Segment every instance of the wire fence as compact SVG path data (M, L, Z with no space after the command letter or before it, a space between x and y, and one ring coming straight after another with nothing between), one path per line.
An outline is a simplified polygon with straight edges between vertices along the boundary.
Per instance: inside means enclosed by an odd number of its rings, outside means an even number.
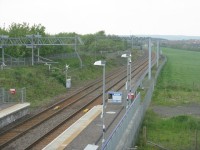
M50 55L46 57L49 59L55 59L53 60L58 59L72 58L77 58L77 55L74 51L74 53L65 53Z
M125 114L104 144L101 149L104 150L111 150L115 149L116 150L120 150L133 149L131 145L135 145L139 132L140 128L146 112L151 101L152 95L154 90L154 86L156 82L158 76L162 68L166 62L167 61L165 57L165 59L159 67L156 73L155 78L152 78L146 94L144 99L141 103L141 99L140 92L137 96L134 101L130 106L128 110ZM143 78L141 78L138 82L138 83L142 82Z
M4 88L0 88L0 104L7 103L21 103L26 102L26 88L17 89L13 89L5 90Z
M9 55L5 54L6 58L4 60L4 64L7 66L13 67L18 66L28 66L32 65L32 57L20 58L16 58ZM38 56L34 56L33 61L34 59L34 63L38 63L53 62L52 60L59 59L72 58L76 58L77 56L77 54L75 53L60 53L62 54L58 54L46 56L46 58ZM2 63L2 60L1 61Z
M2 58L0 58L0 62L1 66L4 67L8 66L12 67L19 66L28 66L32 65L32 57L18 58L16 58L6 54L4 54L5 56L4 60L4 64L2 64ZM71 53L64 53L49 55L43 57L35 55L33 59L34 63L36 64L40 63L44 63L53 62L53 60L60 59L74 58L78 58L78 57L77 53L73 52ZM123 53L127 52L129 50L124 50L126 51L111 51L113 52L107 51L103 51L97 52L96 51L95 56L103 56L101 55L108 57L114 57L118 56ZM80 50L79 54L82 55L84 54L89 55L95 55L91 52L81 52ZM7 66L2 66L2 65L6 64L5 65Z

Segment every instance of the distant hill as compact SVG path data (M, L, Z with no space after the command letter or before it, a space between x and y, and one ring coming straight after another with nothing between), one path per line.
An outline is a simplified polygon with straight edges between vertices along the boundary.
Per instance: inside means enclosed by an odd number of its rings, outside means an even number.
M195 39L199 39L200 41L200 36L191 36L177 35L135 35L141 37L145 37L160 38L170 40L186 40Z

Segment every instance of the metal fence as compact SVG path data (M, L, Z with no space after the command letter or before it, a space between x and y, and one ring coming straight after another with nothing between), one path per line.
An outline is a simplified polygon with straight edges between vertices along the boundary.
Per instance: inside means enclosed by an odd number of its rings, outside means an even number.
M102 149L107 150L112 150L116 149L117 146L123 137L118 135L122 135L130 131L126 130L130 128L127 127L130 126L130 123L132 119L130 118L134 117L131 115L135 114L138 109L139 106L141 101L140 93L139 93L129 108L126 112L124 116L123 116L121 120L111 134L108 138L107 140L102 147Z
M6 66L14 67L17 66L28 66L32 65L32 57L18 58L13 57L7 54L3 54L5 55L5 59L4 62ZM76 52L73 52L69 53L62 53L58 54L48 55L44 57L38 56L34 56L34 63L42 63L46 62L43 60L46 58L47 59L51 59L50 61L51 63L51 60L61 59L74 58L78 58L78 56ZM95 53L96 56L100 56L105 55L110 58L111 57L115 57L127 52L130 50L127 50L123 51L115 51L111 52L107 51L99 52ZM91 52L81 52L80 50L79 54L86 54L91 55ZM0 57L0 66L2 61L2 60ZM43 59L41 58L45 58L44 59ZM3 67L5 67L4 65Z
M21 66L27 66L32 65L32 57L20 58L16 58L6 54L4 55L6 56L4 62L6 66L12 66L10 67ZM52 55L46 56L48 60L49 59L57 59L72 58L77 58L77 54L75 52L73 53L64 53ZM38 56L34 56L34 62L36 63L40 63L45 61L41 58L43 57ZM0 65L2 61L2 60L1 58L0 61Z
M76 53L74 52L72 53L64 53L51 55L47 56L47 58L52 59L58 59L71 58L77 58L78 57Z
M13 89L5 90L4 88L0 88L0 104L5 103L22 103L26 101L26 88L17 89Z
M131 105L128 110L118 124L111 134L102 147L102 150L121 150L132 149L131 147L136 143L137 137L139 133L139 130L141 125L147 109L148 109L149 105L150 104L154 89L154 86L156 82L158 76L160 72L166 61L166 57L165 59L160 66L157 71L155 77L151 81L144 99L142 103L141 100L140 93L139 93L134 101ZM143 76L137 83L137 86L143 80Z
M32 61L32 58L30 57L22 58L18 58L12 57L8 55L7 56L4 61L5 65L5 66L2 67L6 67L10 66L8 67L22 66L26 66L31 65ZM34 58L35 61L38 59Z
M3 103L4 101L4 96L5 98L4 93L5 93L4 88L0 88L0 103Z

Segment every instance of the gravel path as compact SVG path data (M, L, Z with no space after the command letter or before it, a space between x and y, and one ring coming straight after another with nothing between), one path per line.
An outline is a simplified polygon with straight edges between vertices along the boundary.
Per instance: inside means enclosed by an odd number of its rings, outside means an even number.
M191 115L195 116L200 117L200 104L188 104L190 105L186 104L188 105L175 106L177 107L171 106L173 107L167 106L154 106L152 107L154 112L164 117L171 117L183 115Z

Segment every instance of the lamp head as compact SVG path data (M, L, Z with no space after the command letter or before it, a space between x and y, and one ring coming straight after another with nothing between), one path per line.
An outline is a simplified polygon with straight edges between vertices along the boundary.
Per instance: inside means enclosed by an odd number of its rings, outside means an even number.
M126 58L133 56L130 54L122 54L121 57Z
M66 64L66 69L69 69L69 65Z
M122 54L121 57L126 58L127 58L127 54Z
M100 61L96 61L94 64L94 65L99 66L105 66L106 62L107 61L98 60Z

